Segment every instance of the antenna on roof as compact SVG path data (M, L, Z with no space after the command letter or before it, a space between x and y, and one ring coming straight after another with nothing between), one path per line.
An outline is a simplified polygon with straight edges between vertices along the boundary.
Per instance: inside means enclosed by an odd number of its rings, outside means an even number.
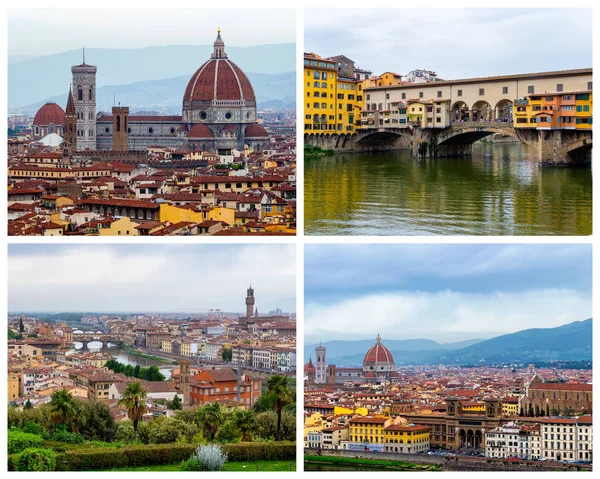
M83 47L83 64L85 64L85 47Z

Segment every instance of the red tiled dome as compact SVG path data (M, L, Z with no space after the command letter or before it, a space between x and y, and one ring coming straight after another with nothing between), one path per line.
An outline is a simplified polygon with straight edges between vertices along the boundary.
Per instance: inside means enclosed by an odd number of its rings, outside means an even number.
M241 69L230 60L226 58L211 58L200 67L192 76L189 81L184 94L184 101L240 100L255 101L255 95L251 84L247 77Z
M33 121L33 125L41 126L54 125L64 125L64 118L65 114L62 108L58 104L54 103L45 103L37 112L35 116Z
M203 124L196 124L191 128L187 134L187 138L213 138L214 136L212 132L209 127Z
M364 366L382 363L386 363L389 365L394 365L394 360L392 355L388 349L381 343L381 339L378 334L376 344L369 349L365 355L363 363Z
M257 123L255 123L248 126L245 131L245 135L247 138L264 137L269 137L269 135L265 128L261 125Z

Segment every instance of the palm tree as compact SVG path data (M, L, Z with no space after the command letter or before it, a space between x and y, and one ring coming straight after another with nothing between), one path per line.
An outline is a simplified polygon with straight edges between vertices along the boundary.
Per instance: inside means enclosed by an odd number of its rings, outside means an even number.
M202 426L206 435L212 440L213 440L220 427L224 420L224 415L219 403L216 402L211 404L207 404L197 410L198 419Z
M242 442L248 442L252 440L252 434L255 430L257 425L256 420L256 416L254 412L250 410L237 409L234 415L233 420L235 424L242 434Z
M147 392L139 382L130 382L127 386L120 399L118 404L126 407L129 419L133 422L134 434L134 442L137 442L137 433L139 421L141 420L147 408L145 400Z
M54 392L51 397L50 406L50 415L54 421L68 426L76 416L79 411L79 405L77 400L68 390L63 388L63 389Z
M268 379L267 386L267 391L265 395L276 412L277 414L277 441L281 441L281 421L282 411L285 406L293 401L293 392L289 387L289 378L282 375L273 375Z

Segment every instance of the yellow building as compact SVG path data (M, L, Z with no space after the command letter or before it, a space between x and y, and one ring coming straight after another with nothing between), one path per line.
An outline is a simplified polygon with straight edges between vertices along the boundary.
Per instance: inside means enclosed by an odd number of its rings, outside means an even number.
M352 415L367 416L368 414L368 409L364 407L359 407L354 409L338 406L334 406L334 410L333 414L336 416L341 415Z
M117 220L110 223L110 225L99 229L98 232L100 236L137 236L139 231L135 228L139 224L133 221L127 216L123 216Z
M385 428L391 424L391 419L389 418L377 416L363 416L361 417L355 417L348 421L349 433L349 441L354 442L365 442L375 444L384 444L385 432Z
M192 356L191 348L191 344L189 341L185 341L181 343L180 348L180 354L186 356Z
M407 107L406 112L409 124L414 127L425 128L446 128L450 126L450 100L439 99L421 100L409 100L407 102Z
M593 121L592 111L593 107L593 96L592 91L574 91L566 92L560 92L528 95L522 99L515 100L513 107L513 127L518 128L545 129L545 130L560 129L591 130Z
M310 133L346 133L355 131L359 124L362 101L362 93L359 89L360 82L353 78L346 78L339 76L336 63L329 59L323 58L314 53L305 53L304 58L304 110L305 116L304 131Z
M593 121L592 115L593 97L592 91L589 92L575 93L575 105L576 129L580 130L591 130Z
M228 208L217 207L207 210L198 212L185 208L183 208L168 204L160 204L159 221L164 222L168 221L172 224L183 222L201 223L205 220L222 221L230 225L235 224L235 210Z
M8 400L9 402L16 399L20 397L20 391L21 377L22 371L18 370L9 370L8 375Z
M161 350L165 352L171 353L172 351L172 342L169 340L163 340L161 344Z
M385 428L384 439L384 452L409 453L414 454L429 450L430 446L430 428L426 426L416 425L403 425L391 424Z

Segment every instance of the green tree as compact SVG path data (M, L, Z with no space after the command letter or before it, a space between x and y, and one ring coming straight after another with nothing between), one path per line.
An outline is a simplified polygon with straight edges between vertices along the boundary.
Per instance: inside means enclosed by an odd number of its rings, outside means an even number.
M130 382L127 386L121 398L118 403L126 408L129 419L133 422L134 434L134 441L137 441L137 436L138 426L147 408L145 400L147 395L147 392L139 382Z
M272 376L268 379L266 396L277 415L277 441L281 441L281 419L282 411L285 406L293 401L293 392L289 387L289 377L277 374Z
M169 408L173 410L178 410L182 409L182 405L181 400L180 400L178 395L175 395L173 399L170 403Z
M17 339L17 333L15 333L12 329L8 328L8 340L12 340Z
M126 365L124 370L124 374L129 377L133 376L133 373L134 369L132 365Z
M139 378L140 370L141 368L139 364L135 366L134 369L132 376L138 378Z
M211 404L207 404L196 410L197 414L198 420L203 430L205 436L211 440L214 440L216 434L219 428L224 422L224 414L219 403L216 402Z
M242 435L242 441L247 442L252 441L252 435L255 431L257 427L256 418L256 414L251 410L247 410L237 409L234 413L232 419L234 423L241 433Z
M79 425L78 430L81 431L84 437L89 440L95 440L107 442L113 442L117 431L117 424L107 405L101 402L94 400L82 402L77 421Z
M54 422L61 424L63 424L68 427L72 424L80 409L80 405L79 403L68 390L63 388L63 389L54 392L51 397L50 406L50 415Z
M32 409L33 407L31 402L28 398L24 405L24 409Z
M230 348L223 348L221 356L223 361L226 362L231 362L232 360L232 349Z
M21 316L19 323L19 332L22 334L25 330L22 318Z

